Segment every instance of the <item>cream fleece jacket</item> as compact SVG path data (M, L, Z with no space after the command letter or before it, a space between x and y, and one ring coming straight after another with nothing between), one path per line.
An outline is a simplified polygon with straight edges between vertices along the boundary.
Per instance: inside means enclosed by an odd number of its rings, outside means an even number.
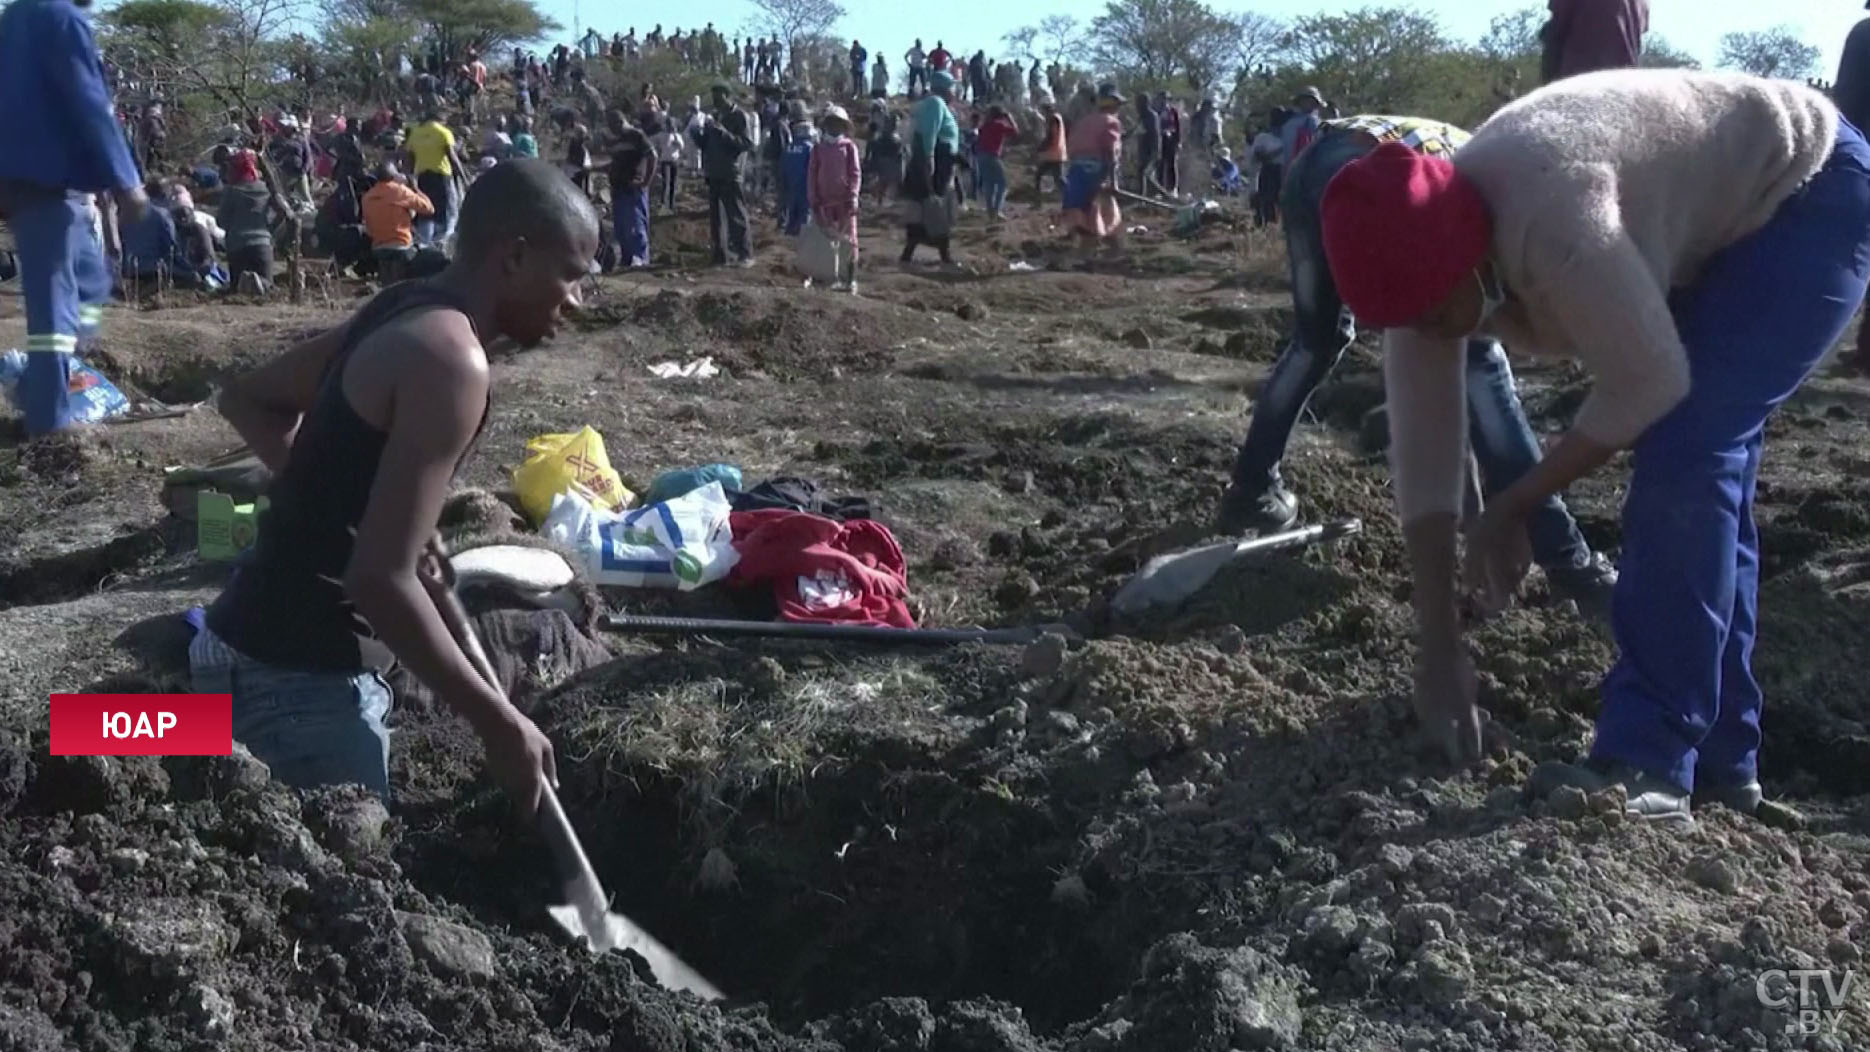
M1624 448L1687 396L1690 365L1666 300L1671 290L1691 284L1710 257L1766 224L1778 207L1821 169L1832 151L1840 117L1827 97L1800 84L1737 75L1673 70L1630 69L1580 75L1535 91L1495 113L1452 160L1477 186L1493 212L1492 255L1508 299L1487 328L1515 351L1576 358L1595 381L1574 426L1596 441ZM1462 345L1395 328L1384 335L1384 363L1392 436L1392 467L1402 520L1460 510L1467 437Z

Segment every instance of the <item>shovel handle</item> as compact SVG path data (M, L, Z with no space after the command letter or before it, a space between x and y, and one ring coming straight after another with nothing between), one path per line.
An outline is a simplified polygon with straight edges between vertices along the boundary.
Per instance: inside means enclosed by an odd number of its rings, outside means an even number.
M1240 555L1303 546L1362 533L1361 519L1351 518L1292 529L1264 536L1251 538L1238 542L1234 548L1234 555Z
M580 910L594 909L601 913L606 907L594 870L562 806L555 790L548 784L543 787L539 816L541 830L553 855L559 872L572 892L572 904Z

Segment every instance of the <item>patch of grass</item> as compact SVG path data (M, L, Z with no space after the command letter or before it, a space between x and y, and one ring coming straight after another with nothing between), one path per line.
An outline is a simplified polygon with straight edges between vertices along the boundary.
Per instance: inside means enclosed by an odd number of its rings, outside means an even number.
M561 730L579 764L596 764L609 776L633 782L649 773L675 783L684 813L705 825L730 817L753 796L801 788L813 779L848 768L877 742L941 743L955 741L964 730L963 722L947 710L947 688L929 672L907 661L881 661L792 674L772 658L760 658L745 675L686 678L636 693L626 704L589 705L574 713Z

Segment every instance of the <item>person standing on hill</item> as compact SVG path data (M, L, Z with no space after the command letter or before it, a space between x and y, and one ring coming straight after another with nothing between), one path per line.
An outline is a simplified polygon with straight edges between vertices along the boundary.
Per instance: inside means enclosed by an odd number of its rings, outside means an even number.
M745 156L755 145L749 134L747 114L732 103L731 90L725 83L716 83L712 89L713 113L691 135L703 168L703 175L707 188L713 261L717 265L753 266L747 214L742 191L741 170Z
M680 167L684 149L685 136L673 115L666 115L650 134L651 143L656 153L658 165L658 179L656 194L666 212L673 213L676 209Z
M781 184L782 204L780 218L781 229L788 236L798 236L811 214L809 179L810 164L816 143L816 130L809 118L803 102L796 99L792 104L787 144L781 167Z
M904 54L908 72L907 95L912 98L917 97L920 92L926 90L927 80L926 56L921 39L917 38L911 48Z
M416 229L418 248L444 241L454 233L458 200L454 176L457 166L463 164L454 134L441 119L439 112L431 109L417 126L411 129L403 145L410 158L417 189L433 204L434 214L418 220Z
M1040 103L1040 110L1043 123L1035 167L1035 198L1043 205L1045 178L1051 177L1055 189L1062 194L1065 186L1064 166L1068 158L1066 123L1053 101L1049 97Z
M849 54L849 66L851 74L851 91L853 98L862 99L866 78L866 67L868 60L868 51L862 46L860 41L854 39Z
M989 215L995 220L1002 219L1008 191L1008 181L1003 154L1007 143L1017 138L1018 128L1001 105L995 104L988 108L987 119L977 132L975 144L976 179Z
M954 182L955 160L960 144L960 130L949 101L954 79L944 71L929 73L930 92L916 103L912 112L913 132L903 183L903 196L910 206L905 209L906 241L899 261L906 266L912 263L917 248L925 243L936 248L943 264L952 265L951 236L955 207L951 191Z
M1321 201L1324 253L1347 307L1363 322L1383 328L1393 473L1418 625L1415 706L1427 735L1457 757L1477 757L1483 742L1474 668L1462 642L1461 587L1482 617L1509 604L1527 568L1527 522L1534 508L1627 449L1633 453L1621 524L1621 565L1611 613L1619 657L1607 676L1589 758L1551 773L1587 792L1622 786L1631 818L1689 827L1693 803L1716 802L1745 813L1758 812L1761 688L1752 671L1762 558L1753 505L1767 423L1836 342L1870 285L1870 145L1823 94L1789 81L1681 70L1618 70L1579 75L1539 89L1496 112L1451 160L1388 143L1342 168ZM1463 340L1477 332L1499 335L1524 352L1577 358L1596 380L1571 426L1536 466L1490 500L1470 528L1458 577L1455 548L1467 435Z
M1136 103L1138 122L1134 135L1136 141L1138 193L1149 194L1150 186L1157 181L1157 168L1161 156L1163 127L1160 113L1146 92L1139 91Z
M18 388L29 438L71 426L70 379L75 353L94 342L113 279L90 220L89 202L94 194L109 194L123 226L135 226L151 208L139 172L114 111L87 12L91 4L59 0L17 0L0 11L0 142L0 204L15 239L26 324L26 367Z
M1550 17L1541 30L1541 72L1544 83L1593 71L1637 66L1642 52L1642 40L1648 29L1648 0L1547 0Z
M1157 168L1157 180L1161 187L1172 196L1179 192L1179 153L1182 143L1182 115L1179 105L1168 97L1167 92L1157 92L1156 103L1161 122L1161 155Z
M226 383L218 409L273 475L254 543L189 647L194 689L233 697L233 734L283 782L299 788L355 783L388 798L390 736L383 722L393 699L383 673L399 663L466 720L482 741L492 775L529 819L556 776L553 748L546 736L477 672L442 610L451 584L437 541L437 523L455 475L471 455L491 411L491 372L483 343L504 337L531 348L553 334L565 310L575 309L599 241L597 217L588 199L548 162L526 158L498 165L477 179L462 205L457 255L441 274L388 287L348 320Z
M870 85L872 97L887 97L889 90L889 72L883 55L879 53L875 58L872 68Z
M1083 250L1088 254L1100 242L1113 237L1121 232L1121 211L1114 194L1121 157L1122 127L1118 112L1125 100L1114 84L1106 83L1096 88L1094 109L1072 124L1069 141L1070 165L1067 171L1064 191L1063 212L1067 224L1074 232Z
M848 113L841 106L827 106L822 120L823 136L811 153L806 181L813 221L833 239L839 253L839 276L832 289L844 288L855 295L857 289L855 274L859 255L857 222L862 186L862 176L857 146L849 137L850 123Z
M1362 115L1323 124L1318 140L1287 170L1280 205L1294 307L1292 336L1272 369L1257 401L1217 518L1216 530L1232 536L1250 531L1269 533L1291 528L1298 519L1297 500L1281 479L1280 463L1305 405L1355 339L1357 319L1345 309L1325 260L1318 204L1335 174L1384 143L1399 143L1433 157L1453 157L1470 138L1466 131L1443 122L1407 117ZM1508 359L1498 342L1485 336L1466 340L1464 361L1469 441L1488 494L1504 491L1537 464L1541 449L1518 400ZM1616 578L1606 561L1592 553L1560 496L1554 495L1541 502L1527 517L1533 553L1553 590L1596 617L1606 615Z
M648 137L637 127L626 124L617 134L611 148L611 158L608 174L613 212L614 235L618 244L620 265L631 268L647 267L650 262L650 188L655 177L658 162L655 151Z

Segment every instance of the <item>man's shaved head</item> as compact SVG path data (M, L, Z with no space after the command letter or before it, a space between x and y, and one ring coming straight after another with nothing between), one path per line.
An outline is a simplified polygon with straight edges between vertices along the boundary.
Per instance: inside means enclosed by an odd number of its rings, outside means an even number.
M478 262L522 237L535 245L563 246L598 240L599 219L590 200L556 164L537 158L520 158L504 161L481 174L471 185L461 207L457 230L457 254L464 262Z

